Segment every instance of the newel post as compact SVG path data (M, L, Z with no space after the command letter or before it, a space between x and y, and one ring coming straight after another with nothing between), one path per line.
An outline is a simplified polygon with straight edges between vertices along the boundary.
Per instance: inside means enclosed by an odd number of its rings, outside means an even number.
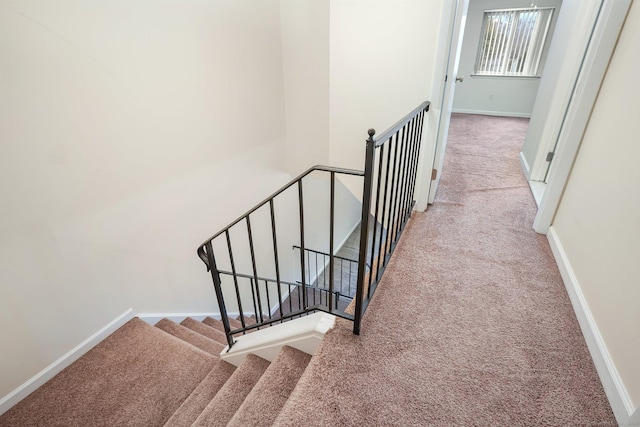
M360 331L360 326L363 313L362 313L364 293L364 284L366 272L366 256L368 248L368 238L369 220L371 205L372 181L373 177L374 157L375 143L374 136L376 132L375 129L369 129L368 132L369 137L366 141L366 148L363 193L361 219L361 227L359 253L356 300L354 319L354 334L359 335Z

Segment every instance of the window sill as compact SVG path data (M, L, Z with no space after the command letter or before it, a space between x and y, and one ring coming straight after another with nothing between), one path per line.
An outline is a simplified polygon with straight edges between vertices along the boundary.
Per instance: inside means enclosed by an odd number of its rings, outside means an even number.
M502 79L506 78L523 79L540 79L540 76L528 76L506 75L501 75L481 74L471 74L470 77L491 78L498 78Z

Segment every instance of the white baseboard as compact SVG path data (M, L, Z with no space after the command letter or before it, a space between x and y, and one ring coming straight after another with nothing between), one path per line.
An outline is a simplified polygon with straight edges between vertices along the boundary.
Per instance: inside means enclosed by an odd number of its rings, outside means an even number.
M211 312L207 313L203 313L147 313L139 314L136 316L150 325L154 325L164 318L166 318L176 323L182 322L185 318L190 317L196 320L201 321L207 317L211 317L219 320L221 318L220 313L215 313ZM231 312L230 311L229 316L236 318L239 314Z
M349 238L355 230L360 224L360 218L359 216L357 220L355 223L351 228L348 233L346 233L345 237L336 245L335 246L334 251L335 249L336 253L344 246Z
M154 325L164 318L166 318L176 323L180 323L188 317L195 319L193 320L201 321L207 317L209 317L220 320L221 316L219 312L211 312L205 313L200 312L196 313L143 313L136 316L150 325ZM238 312L228 312L228 316L235 319L241 314ZM271 316L275 315L278 311L278 307L277 303L271 310ZM282 294L283 302L290 296L288 290ZM244 316L250 316L255 315L254 311L243 311ZM266 317L266 314L262 314Z
M617 370L595 320L590 310L579 283L557 233L552 225L548 230L547 237L578 320L592 358L608 399L618 423L623 424L638 420L633 418L640 418L640 408L634 408L632 401Z
M504 112L498 111L471 110L465 109L453 109L451 113L473 114L478 115L483 115L505 117L531 118L531 113Z
M273 316L277 313L279 312L280 304L279 305L277 301L272 308L271 306L270 308L270 312L271 316ZM292 291L288 289L283 293L281 293L282 297L282 300L283 304L290 296L291 292ZM287 285L282 285L285 286Z
M74 362L127 322L134 317L134 313L133 309L129 309L116 318L55 361L19 387L0 400L0 415L4 413L19 402Z

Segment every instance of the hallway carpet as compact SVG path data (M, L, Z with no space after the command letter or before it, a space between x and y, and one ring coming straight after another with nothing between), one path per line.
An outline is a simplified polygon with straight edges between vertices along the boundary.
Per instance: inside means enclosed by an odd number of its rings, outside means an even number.
M545 236L538 235L531 230L536 207L517 158L528 124L526 119L463 115L453 115L445 165L435 203L424 213L414 213L365 315L360 336L351 334L351 322L341 321L329 332L276 421L276 426L586 426L617 426L597 375Z

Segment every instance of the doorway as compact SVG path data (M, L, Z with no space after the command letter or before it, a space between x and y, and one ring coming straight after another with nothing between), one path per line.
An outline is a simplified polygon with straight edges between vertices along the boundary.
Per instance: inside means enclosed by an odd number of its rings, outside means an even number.
M548 53L555 33L562 0L475 0L469 0L466 22L460 54L460 60L452 112L458 113L527 118L531 117L545 67L548 59L555 62L556 58ZM537 204L541 201L544 187L532 181L531 189Z
M631 1L601 0L597 2L585 2L577 0L563 0L558 19L532 111L530 124L520 157L523 170L528 181L534 185L540 184L541 188L538 195L539 207L534 226L535 231L545 235L551 223L566 183L601 82ZM448 125L451 112L444 107L448 94L452 93L456 80L447 78L459 58L455 53L459 51L461 46L455 44L462 36L459 23L467 18L456 13L455 5L444 22L450 19L450 25L442 30L444 38L448 34L448 52L453 54L443 69L444 84L442 91L443 106L438 123L438 134L432 156L434 172L442 167ZM434 173L431 185L425 185L431 203L436 192L439 175ZM482 0L453 0L459 13L468 3ZM548 156L551 149L555 155Z

